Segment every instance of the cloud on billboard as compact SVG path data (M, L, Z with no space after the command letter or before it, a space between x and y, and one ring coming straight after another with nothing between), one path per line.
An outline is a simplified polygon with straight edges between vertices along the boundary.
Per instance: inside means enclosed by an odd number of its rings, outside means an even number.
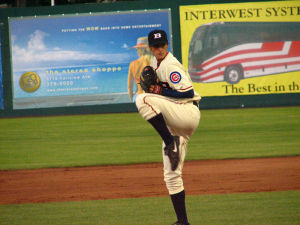
M122 63L128 61L129 55L125 53L96 53L85 51L72 50L68 49L64 49L58 46L54 47L47 47L45 43L45 38L50 35L45 32L39 30L35 30L29 37L28 42L22 47L16 44L15 43L18 37L12 35L12 55L14 64L14 68L19 70L26 69L34 67L42 67L65 66L85 64ZM126 44L121 47L125 48Z

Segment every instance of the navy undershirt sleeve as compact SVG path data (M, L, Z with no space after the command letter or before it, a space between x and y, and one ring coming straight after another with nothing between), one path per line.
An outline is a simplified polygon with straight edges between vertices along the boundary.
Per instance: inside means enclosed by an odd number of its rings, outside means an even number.
M193 89L185 92L179 92L175 90L171 89L164 89L163 87L161 95L176 98L193 98L194 96L194 91Z

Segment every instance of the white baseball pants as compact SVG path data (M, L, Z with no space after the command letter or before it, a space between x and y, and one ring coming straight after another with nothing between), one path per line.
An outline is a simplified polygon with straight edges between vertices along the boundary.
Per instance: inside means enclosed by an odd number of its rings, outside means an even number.
M170 195L176 194L184 190L183 182L182 177L182 171L185 157L187 149L187 144L189 139L194 132L198 126L200 118L200 112L198 108L190 102L186 103L180 101L176 101L176 99L154 94L149 93L145 93L137 96L136 101L136 105L141 116L146 120L148 120L157 115L162 113L165 121L172 135L176 136L180 136L180 161L176 170L172 172L169 157L164 154L164 147L165 145L163 141L162 150L164 169L164 180Z

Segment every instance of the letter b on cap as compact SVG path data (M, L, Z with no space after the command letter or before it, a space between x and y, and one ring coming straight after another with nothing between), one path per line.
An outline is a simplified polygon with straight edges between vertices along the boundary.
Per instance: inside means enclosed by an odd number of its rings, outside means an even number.
M162 37L161 33L154 33L154 39L157 39Z

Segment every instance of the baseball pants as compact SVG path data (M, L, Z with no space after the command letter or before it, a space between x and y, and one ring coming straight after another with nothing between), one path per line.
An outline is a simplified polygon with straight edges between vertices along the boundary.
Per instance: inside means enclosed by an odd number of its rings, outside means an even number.
M145 93L137 96L136 101L136 105L140 114L146 121L161 113L162 114L171 134L174 136L180 136L180 161L176 170L172 172L169 157L164 154L164 149L165 145L163 141L162 150L164 169L164 180L170 195L176 194L184 190L184 187L182 177L182 170L187 149L187 144L189 139L194 132L198 126L200 118L200 112L198 108L191 102L185 103L172 98L167 97L159 95L149 93Z

